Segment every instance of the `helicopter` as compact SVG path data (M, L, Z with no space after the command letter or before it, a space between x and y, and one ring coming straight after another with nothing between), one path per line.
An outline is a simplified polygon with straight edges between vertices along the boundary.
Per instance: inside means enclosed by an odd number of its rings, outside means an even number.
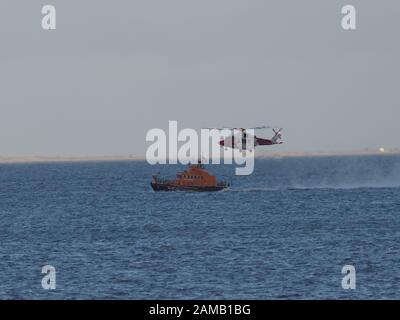
M237 149L243 152L247 150L252 152L256 146L263 146L281 144L283 143L282 138L282 133L283 128L267 126L264 125L252 128L236 128L232 127L216 128L214 129L221 130L233 130L233 134L219 141L219 143L222 147L227 148ZM265 129L270 128L275 133L270 139L257 137L257 136L246 132L249 130L253 130ZM247 141L254 141L253 145L247 145Z

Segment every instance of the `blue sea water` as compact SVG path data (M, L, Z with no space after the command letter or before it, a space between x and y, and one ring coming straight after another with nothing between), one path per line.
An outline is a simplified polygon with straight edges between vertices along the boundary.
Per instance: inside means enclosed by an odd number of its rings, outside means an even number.
M149 184L152 173L158 172L173 177L180 166L152 166L140 161L27 164L0 164L0 299L400 299L400 156L360 156L355 157L276 158L256 160L254 173L249 176L234 176L233 166L208 165L209 171L232 182L230 190L216 193L153 192ZM348 263L356 268L356 290L342 290L342 267ZM48 264L56 267L56 290L43 290L41 268Z

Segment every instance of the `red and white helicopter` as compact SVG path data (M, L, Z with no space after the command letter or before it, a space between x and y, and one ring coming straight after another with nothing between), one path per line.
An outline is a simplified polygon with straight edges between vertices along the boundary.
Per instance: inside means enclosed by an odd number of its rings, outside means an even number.
M218 130L230 130L234 133L230 136L228 136L219 142L220 145L226 148L238 149L243 152L247 150L251 152L255 149L256 146L263 146L279 144L283 144L281 131L282 132L283 128L274 127L266 126L258 126L260 127L248 128L231 128L227 127L221 128L215 128ZM270 139L260 138L255 135L250 134L245 130L253 130L265 129L268 128L272 129L275 135ZM247 145L248 140L252 142L251 145Z

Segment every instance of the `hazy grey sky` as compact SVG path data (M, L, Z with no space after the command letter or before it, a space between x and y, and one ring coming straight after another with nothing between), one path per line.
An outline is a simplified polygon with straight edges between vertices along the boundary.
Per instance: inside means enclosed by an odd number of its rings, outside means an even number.
M361 149L365 147L400 147L400 61L400 4L398 0L369 1L303 0L280 1L254 0L114 0L67 0L1 0L0 5L0 155L143 155L146 147L145 134L151 128L166 128L169 120L178 120L181 127L250 126L265 124L283 125L285 144L272 149L302 151ZM44 31L41 27L41 7L46 4L56 5L57 13L57 31ZM357 31L344 31L341 27L341 6L351 4L357 8ZM267 130L259 135L271 135Z

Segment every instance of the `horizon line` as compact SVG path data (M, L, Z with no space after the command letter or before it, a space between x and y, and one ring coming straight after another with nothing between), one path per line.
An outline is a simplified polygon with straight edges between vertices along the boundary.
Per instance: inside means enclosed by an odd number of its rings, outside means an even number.
M62 155L58 156L42 155L20 156L0 156L0 164L15 163L37 163L70 162L89 162L112 161L146 161L145 156L123 155L113 155L91 156L66 156ZM400 155L400 149L377 150L365 149L364 150L342 151L284 151L264 152L255 155L255 158L273 158L296 157L310 157L333 156L356 156L389 155Z

